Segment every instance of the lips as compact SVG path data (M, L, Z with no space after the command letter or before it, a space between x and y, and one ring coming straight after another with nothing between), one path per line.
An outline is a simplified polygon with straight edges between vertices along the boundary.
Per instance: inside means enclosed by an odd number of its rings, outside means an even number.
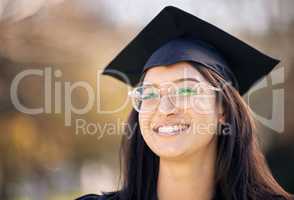
M173 123L171 124L161 124L154 127L153 126L153 131L158 134L162 135L166 135L168 136L172 135L176 135L184 132L190 128L190 124L182 123Z

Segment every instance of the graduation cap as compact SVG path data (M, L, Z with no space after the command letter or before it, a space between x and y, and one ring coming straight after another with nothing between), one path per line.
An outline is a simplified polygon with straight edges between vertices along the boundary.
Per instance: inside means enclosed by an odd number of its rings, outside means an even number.
M200 19L193 15L173 6L167 6L156 16L143 29L106 67L102 74L109 75L134 87L140 80L142 73L148 69L157 65L163 65L172 64L179 61L194 61L213 70L223 76L224 79L231 82L241 95L245 94L250 88L255 83L264 76L268 74L280 61L264 54L240 40L224 31L209 23Z

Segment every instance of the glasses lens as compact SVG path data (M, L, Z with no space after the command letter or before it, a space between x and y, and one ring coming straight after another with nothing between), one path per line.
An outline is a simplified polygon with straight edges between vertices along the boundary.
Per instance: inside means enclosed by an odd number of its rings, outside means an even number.
M191 101L191 106L195 112L199 113L200 114L206 114L213 113L215 110L216 97L216 93L218 90L218 89L212 86L205 83L201 83L196 86L197 93L199 95L195 95Z
M183 109L192 107L194 109L198 112L204 113L210 112L214 109L215 97L215 93L216 95L217 88L214 87L205 83L203 83L191 80L185 80L179 82L175 84L171 87L169 92L171 101L175 106Z
M141 86L139 87L138 87L133 90L132 101L133 107L139 112L144 112L153 111L157 106L160 100L160 96L159 89L153 86Z
M176 83L171 87L169 89L170 99L173 104L177 107L183 108L187 108L191 105L191 101L193 97L193 96L197 95L197 87L198 82L194 81L184 80L186 81L181 81Z

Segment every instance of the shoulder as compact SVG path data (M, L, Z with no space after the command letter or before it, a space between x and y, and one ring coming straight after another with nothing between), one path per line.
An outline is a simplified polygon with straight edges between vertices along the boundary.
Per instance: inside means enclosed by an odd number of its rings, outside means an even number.
M94 194L88 194L80 197L74 200L119 200L118 193L119 192L106 192L100 195Z
M76 200L102 200L103 199L102 195L90 194L86 194L88 195L85 195L75 199Z

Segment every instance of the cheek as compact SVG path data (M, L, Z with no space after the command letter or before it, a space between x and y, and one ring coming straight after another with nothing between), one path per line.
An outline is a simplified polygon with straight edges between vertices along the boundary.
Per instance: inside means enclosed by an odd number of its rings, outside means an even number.
M196 114L193 112L191 113L192 119L191 123L192 127L192 133L204 135L205 134L209 135L213 135L217 133L218 120L217 116L218 115L214 113L208 114Z
M200 96L198 97L193 98L191 102L192 104L193 115L197 115L210 116L218 112L217 107L216 99L215 96L211 96L203 97Z
M214 98L209 99L203 99L199 100L197 105L189 109L189 115L190 115L192 119L193 133L206 134L215 134L217 131L218 122L218 118L219 114L221 111L217 105L217 104Z
M153 113L139 113L139 123L141 132L144 136L144 132L145 133L150 129L152 116L153 116Z

